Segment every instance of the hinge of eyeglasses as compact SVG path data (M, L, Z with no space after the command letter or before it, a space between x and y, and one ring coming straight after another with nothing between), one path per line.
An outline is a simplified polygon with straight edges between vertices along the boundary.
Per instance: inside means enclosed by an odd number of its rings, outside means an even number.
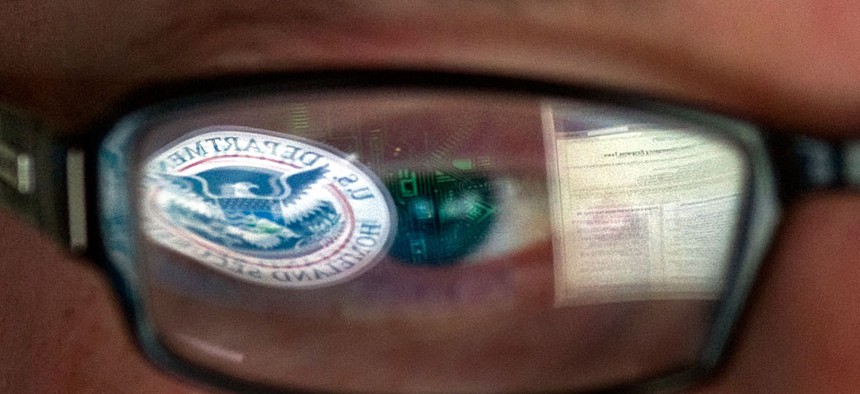
M68 240L70 249L74 252L79 252L86 249L88 240L87 232L86 196L85 192L86 188L84 175L85 169L85 159L83 151L76 149L71 149L67 152L66 159L66 181L68 222L69 234Z
M0 141L0 181L4 182L16 190L21 194L28 194L33 192L35 188L33 165L33 159L31 155L19 152L12 147Z
M86 250L87 243L86 202L84 176L84 156L81 150L72 148L58 139L56 135L44 124L35 120L22 111L0 105L0 209L13 212L61 242L75 252Z
M860 188L860 141L845 142L842 149L843 178L846 185Z

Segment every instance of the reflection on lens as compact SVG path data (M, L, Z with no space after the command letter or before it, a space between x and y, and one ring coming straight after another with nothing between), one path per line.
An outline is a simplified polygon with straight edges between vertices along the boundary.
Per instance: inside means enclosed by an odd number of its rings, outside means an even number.
M216 126L195 131L190 138L180 139L149 158L145 174L143 207L144 227L147 236L155 242L228 275L260 285L307 289L330 285L353 278L377 263L384 254L393 225L391 204L373 174L352 163L330 148L262 130L228 126Z
M143 302L142 332L152 332L166 353L231 378L274 386L329 392L531 392L585 389L645 378L698 365L719 301L745 191L747 161L738 149L696 122L680 122L669 116L620 111L607 104L569 101L547 104L541 97L381 88L377 90L273 94L225 100L167 114L138 132L140 137L115 154L134 162L128 182L136 217L134 274Z
M556 300L559 304L669 298L716 298L722 288L730 251L734 241L747 173L745 158L739 149L716 135L668 124L655 124L639 119L624 119L623 115L606 108L603 113L590 108L568 106L548 109L545 133L548 142L550 172L556 186L552 191L555 231L560 240L556 246ZM620 116L622 124L611 124Z
M481 246L493 225L496 210L491 180L483 176L459 173L436 171L432 173L421 173L405 170L399 172L399 176L387 183L398 211L398 226L397 233L389 253L394 257L408 264L427 265L442 265L455 263Z

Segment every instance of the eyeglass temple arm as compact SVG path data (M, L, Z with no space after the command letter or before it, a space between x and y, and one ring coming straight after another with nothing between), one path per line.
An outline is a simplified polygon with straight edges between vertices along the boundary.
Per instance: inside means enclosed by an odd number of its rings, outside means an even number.
M85 207L84 162L83 151L64 147L44 125L34 121L19 111L0 106L0 209L9 209L23 217L38 228L51 236L73 251L81 253L87 246L87 232Z
M779 179L780 191L784 200L790 200L798 195L811 190L832 189L847 189L860 190L860 140L835 142L803 136L771 135L767 143Z

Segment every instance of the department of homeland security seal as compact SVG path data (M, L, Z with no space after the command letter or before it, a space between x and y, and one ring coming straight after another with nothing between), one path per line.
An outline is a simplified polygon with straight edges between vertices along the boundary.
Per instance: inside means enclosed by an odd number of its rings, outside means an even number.
M144 231L150 240L227 274L255 283L288 288L315 288L344 281L368 269L382 257L389 246L396 219L393 204L381 182L371 172L332 148L297 137L261 130L232 126L221 126L200 130L148 158L144 169L141 206Z

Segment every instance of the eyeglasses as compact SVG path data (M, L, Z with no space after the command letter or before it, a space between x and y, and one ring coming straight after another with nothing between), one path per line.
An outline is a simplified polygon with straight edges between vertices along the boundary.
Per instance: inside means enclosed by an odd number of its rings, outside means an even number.
M0 204L20 213L74 251L101 263L110 276L143 351L159 366L210 384L235 389L388 392L395 391L470 392L586 390L625 387L656 388L689 384L709 373L719 362L779 219L781 204L803 190L860 184L860 145L773 135L742 121L648 99L521 79L428 72L354 71L225 78L158 87L135 96L86 137L60 137L13 111L0 111Z

